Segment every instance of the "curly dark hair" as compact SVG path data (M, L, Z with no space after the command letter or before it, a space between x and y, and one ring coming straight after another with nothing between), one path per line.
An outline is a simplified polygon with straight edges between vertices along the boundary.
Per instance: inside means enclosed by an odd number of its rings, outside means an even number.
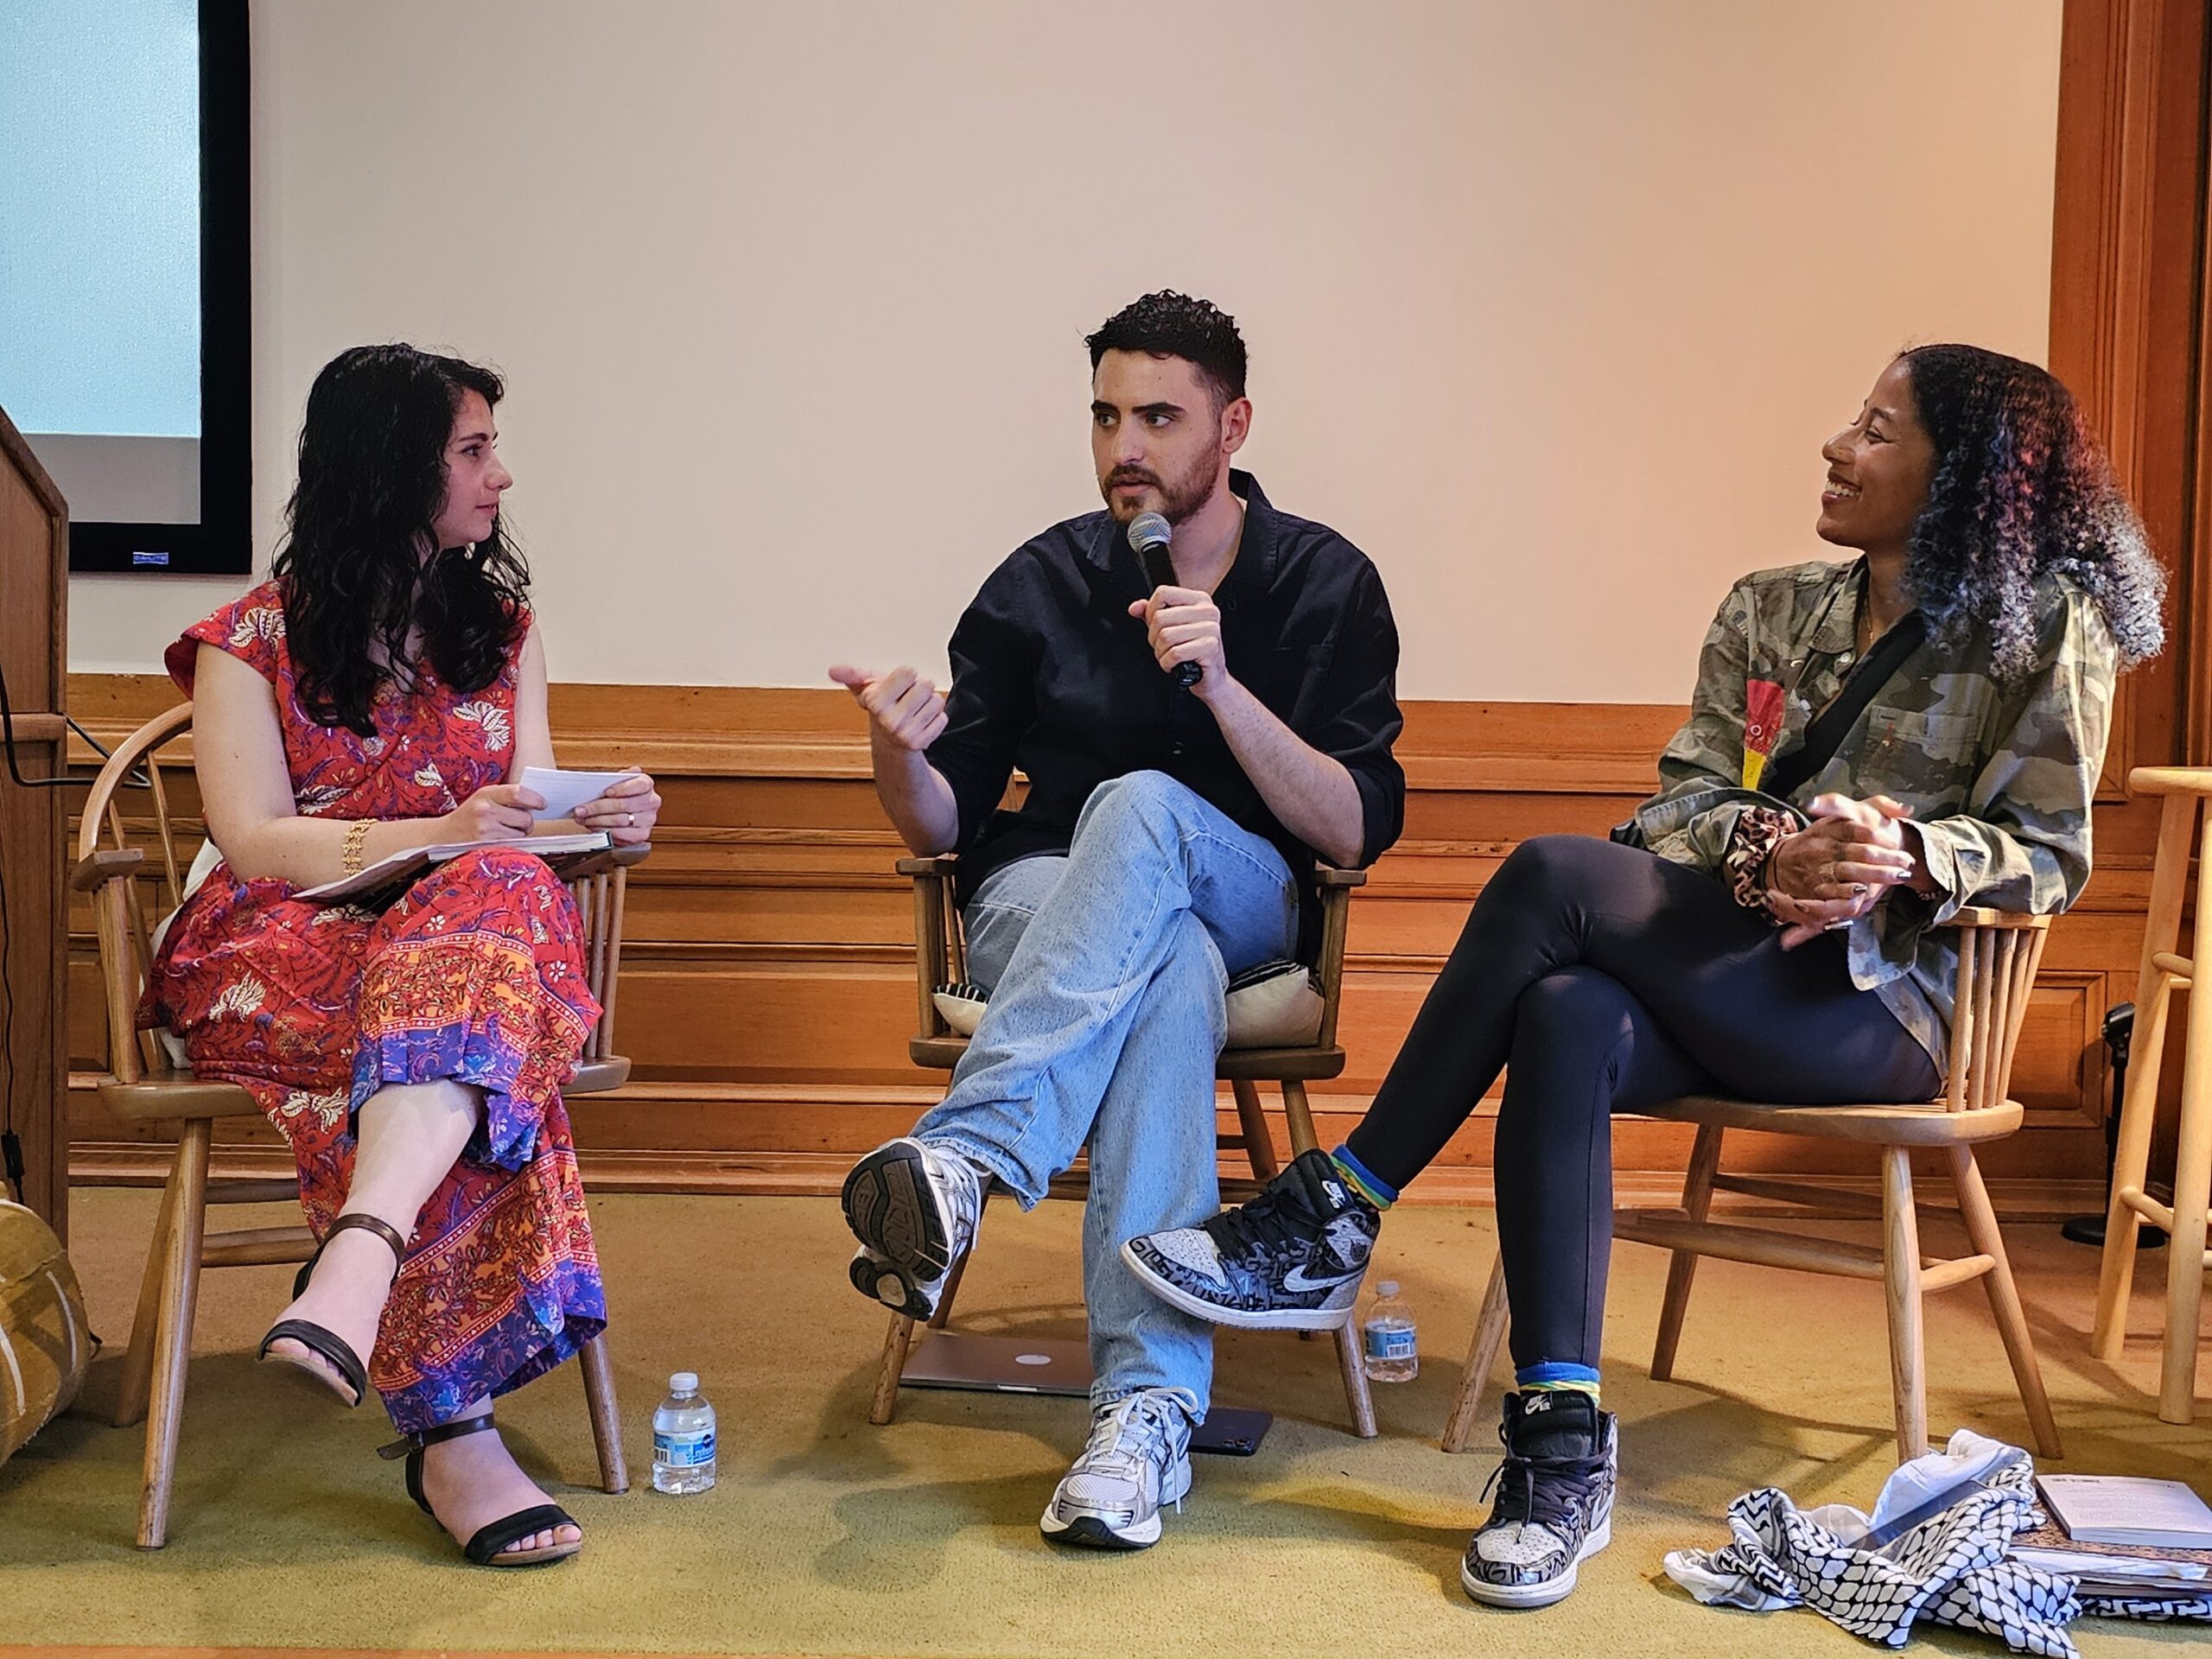
M427 550L446 490L445 454L464 393L473 390L494 406L505 392L501 378L486 368L399 344L357 346L341 353L321 371L309 391L298 450L298 481L285 509L289 531L271 566L283 588L287 635L303 704L316 720L373 736L372 701L387 681L410 689L415 681L408 635L419 626L422 652L445 683L461 692L476 692L498 677L524 627L528 567L497 522L489 537L469 547Z
M1246 347L1233 318L1210 302L1167 289L1141 296L1112 316L1084 340L1094 372L1107 352L1119 350L1183 358L1194 365L1214 393L1217 410L1245 394L1248 362Z
M1902 352L1918 416L1936 452L1929 498L1910 534L1904 578L1938 642L1955 650L1976 627L1987 630L1998 677L2015 678L2033 666L2038 623L2031 589L2044 574L2065 576L2093 599L2115 640L2122 669L2156 656L2164 646L2164 573L2150 550L2144 531L2069 391L2046 370L2022 359L1961 344L1933 344Z

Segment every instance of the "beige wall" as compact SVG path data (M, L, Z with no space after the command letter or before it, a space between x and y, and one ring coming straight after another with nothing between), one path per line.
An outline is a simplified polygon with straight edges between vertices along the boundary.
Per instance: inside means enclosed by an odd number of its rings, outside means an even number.
M1091 507L1081 334L1136 292L1168 284L1209 295L1238 315L1252 349L1257 423L1246 457L1281 505L1336 524L1377 559L1399 611L1408 696L1616 702L1680 699L1705 619L1734 572L1813 556L1820 440L1848 417L1892 348L1953 335L2040 358L2045 343L2060 0L1866 0L1845 11L1799 0L1126 0L1112 7L1007 0L732 1L264 1L255 8L257 553L272 549L307 384L344 345L401 336L497 363L511 378L501 423L556 679L807 685L833 658L938 664L957 610L995 559L1044 524ZM71 663L80 671L153 668L166 639L238 584L76 578Z

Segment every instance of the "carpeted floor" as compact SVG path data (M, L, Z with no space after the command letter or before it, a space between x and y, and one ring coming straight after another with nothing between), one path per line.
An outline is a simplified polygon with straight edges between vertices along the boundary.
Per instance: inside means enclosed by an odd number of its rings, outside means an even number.
M1390 1217L1381 1254L1420 1317L1425 1365L1415 1382L1376 1389L1382 1439L1351 1438L1329 1349L1283 1336L1233 1333L1223 1340L1217 1400L1280 1414L1259 1457L1201 1459L1190 1504L1153 1551L1104 1555L1052 1548L1036 1531L1041 1505L1084 1436L1084 1408L1076 1401L909 1392L887 1429L864 1421L884 1320L843 1283L849 1241L830 1201L623 1197L595 1200L636 1491L618 1499L590 1489L591 1445L573 1367L502 1406L513 1442L588 1529L584 1556L543 1573L467 1569L372 1453L385 1427L372 1410L347 1414L249 1361L251 1342L281 1303L288 1268L217 1273L204 1288L169 1545L156 1554L131 1548L142 1436L103 1426L155 1195L99 1190L78 1194L72 1229L94 1325L111 1343L81 1408L0 1468L0 1642L880 1655L1421 1655L1477 1649L1713 1656L1864 1650L1809 1611L1756 1616L1700 1608L1660 1573L1666 1548L1719 1541L1726 1503L1747 1487L1775 1483L1803 1500L1868 1503L1893 1462L1879 1287L1707 1263L1701 1269L1675 1382L1643 1377L1664 1257L1630 1245L1616 1250L1606 1402L1622 1415L1624 1485L1614 1541L1568 1603L1542 1614L1502 1614L1471 1605L1458 1586L1458 1560L1494 1459L1436 1450L1492 1244L1489 1212L1411 1208ZM2183 1430L2155 1421L2155 1351L2143 1338L2115 1372L2085 1351L2095 1255L2026 1224L2010 1232L2074 1470L2170 1474L2212 1485L2212 1419ZM1040 1333L1078 1334L1077 1209L1061 1204L996 1223L964 1293L969 1311ZM1931 1423L2021 1438L2025 1431L1981 1293L1971 1287L1930 1302ZM708 1495L671 1499L645 1489L651 1410L675 1368L696 1369L721 1415L721 1484ZM2199 1639L2209 1632L2105 1624L2077 1627L2086 1653L2120 1655ZM1942 1651L1996 1652L1993 1643L1947 1633L1922 1639ZM2151 1328L2145 1287L2135 1328Z

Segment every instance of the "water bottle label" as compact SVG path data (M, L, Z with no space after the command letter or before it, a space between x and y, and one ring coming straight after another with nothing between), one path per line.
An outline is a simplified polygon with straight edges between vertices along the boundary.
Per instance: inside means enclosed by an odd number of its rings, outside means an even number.
M696 1433L675 1433L656 1431L654 1437L654 1459L663 1466L693 1467L712 1464L715 1458L715 1436L712 1430Z
M1410 1325L1395 1327L1370 1324L1364 1327L1364 1352L1367 1358L1379 1362L1416 1358L1416 1331Z

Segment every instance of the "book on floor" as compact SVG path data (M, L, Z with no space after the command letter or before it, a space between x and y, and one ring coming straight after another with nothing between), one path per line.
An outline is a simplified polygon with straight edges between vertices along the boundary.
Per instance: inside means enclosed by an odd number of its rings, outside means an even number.
M296 898L318 902L346 902L374 908L392 899L427 871L461 855L480 849L502 848L528 852L551 861L571 861L575 856L608 850L612 837L603 830L568 835L443 843L405 849L384 857L353 874L298 892Z
M2195 1599L2212 1595L2212 1550L2154 1548L2077 1541L2054 1522L2015 1535L2007 1552L2023 1563L2075 1579L2083 1592L2158 1599Z
M2072 1541L2082 1543L2177 1549L2212 1550L2212 1509L2189 1486L2181 1481L2135 1477L2042 1474L2037 1482L2053 1518Z

